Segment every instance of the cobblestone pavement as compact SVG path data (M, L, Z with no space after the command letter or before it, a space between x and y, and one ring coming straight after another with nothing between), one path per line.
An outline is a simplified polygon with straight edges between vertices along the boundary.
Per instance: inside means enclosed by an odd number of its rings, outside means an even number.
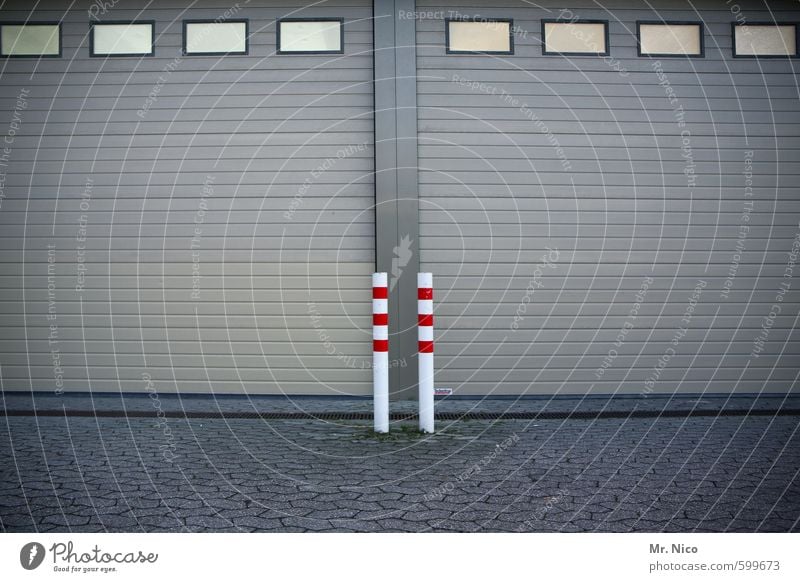
M601 420L463 421L440 424L436 435L426 436L396 425L388 438L371 435L368 423L241 419L159 419L154 418L0 417L0 524L4 531L681 531L800 531L800 416L605 419Z

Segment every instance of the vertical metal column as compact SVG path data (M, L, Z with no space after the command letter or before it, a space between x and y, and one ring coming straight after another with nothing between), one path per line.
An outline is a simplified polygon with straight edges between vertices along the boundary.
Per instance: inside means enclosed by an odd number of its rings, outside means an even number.
M376 231L376 271L389 273L389 314L392 322L390 348L390 397L395 400L417 398L416 275L419 270L419 240L416 86L416 24L414 0L373 0L374 58Z

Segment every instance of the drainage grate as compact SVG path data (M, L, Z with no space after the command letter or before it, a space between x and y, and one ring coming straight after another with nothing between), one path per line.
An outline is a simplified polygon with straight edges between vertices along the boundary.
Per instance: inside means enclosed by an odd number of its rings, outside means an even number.
M565 411L521 412L438 412L435 419L453 421L462 420L574 420L653 418L724 417L769 416L800 416L800 408L750 410L742 409L718 410L643 410L621 411ZM163 411L163 417L183 419L224 419L299 420L372 420L372 413L364 412L301 412L173 411ZM155 412L144 410L127 411L115 410L8 410L0 411L0 417L22 417L26 416L49 417L140 418L152 418ZM392 421L417 420L417 414L392 413L390 417Z

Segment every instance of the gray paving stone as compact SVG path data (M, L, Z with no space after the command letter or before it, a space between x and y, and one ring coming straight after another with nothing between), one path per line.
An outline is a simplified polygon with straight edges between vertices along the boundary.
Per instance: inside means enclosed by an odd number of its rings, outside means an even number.
M305 518L309 518L332 521L333 520L346 520L354 518L358 514L357 510L341 508L335 509L321 509L315 510L306 515Z
M280 520L284 528L299 528L306 531L326 531L334 529L334 527L329 520L321 519L309 519L302 517L285 517Z
M268 519L251 516L249 517L234 517L232 521L234 525L244 531L262 531L273 531L281 529L283 525L279 519Z
M61 515L52 515L45 517L42 521L43 524L50 524L58 526L65 526L69 528L73 528L88 525L92 519L89 516L77 515L73 513L66 513Z
M101 515L101 525L110 530L125 531L135 531L140 530L141 520L134 516L130 516L110 515Z
M191 516L186 518L185 523L186 527L193 531L197 531L218 530L222 528L229 528L233 525L232 521L223 517L216 515L211 516L203 515L201 516Z

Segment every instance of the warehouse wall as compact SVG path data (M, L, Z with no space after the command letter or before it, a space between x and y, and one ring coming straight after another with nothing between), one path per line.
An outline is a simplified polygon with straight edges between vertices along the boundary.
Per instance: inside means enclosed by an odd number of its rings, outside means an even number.
M0 59L0 133L15 125L0 207L0 361L4 389L253 393L369 393L371 386L369 276L374 266L372 74L371 3L365 0L329 0L302 11L304 3L261 0L232 4L218 0L146 2L108 3L74 2L66 13L61 2L41 2L33 20L64 20L62 59ZM345 55L275 56L275 19L282 16L345 17ZM182 18L249 18L251 38L248 56L181 57ZM89 59L89 9L102 20L155 19L155 57ZM26 20L30 2L14 1L3 4L2 20Z
M716 0L652 2L652 9L628 0L602 2L541 3L420 0L417 37L420 180L420 241L422 269L434 272L437 295L437 385L464 394L514 394L787 391L795 388L800 362L797 271L790 259L800 220L800 105L796 59L732 59L731 24L734 20L799 21L800 11L795 2L769 2L771 12L760 3ZM515 19L514 56L446 55L443 17L451 10L462 16ZM610 20L610 57L542 56L540 19L565 17ZM705 58L638 58L635 21L661 19L705 21Z

